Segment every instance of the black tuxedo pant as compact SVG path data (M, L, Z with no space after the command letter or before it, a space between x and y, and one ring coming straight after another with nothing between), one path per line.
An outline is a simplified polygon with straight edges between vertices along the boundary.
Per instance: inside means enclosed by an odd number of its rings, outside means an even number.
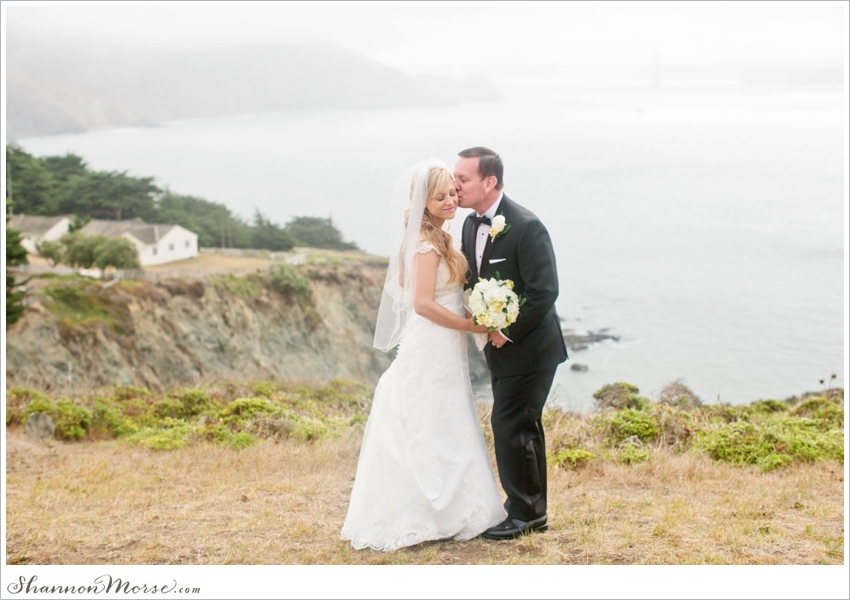
M557 367L540 372L500 378L491 373L494 402L491 420L494 436L496 460L501 484L507 496L505 507L509 517L527 521L542 517L547 512L547 487L545 441L542 423L542 411L550 390Z

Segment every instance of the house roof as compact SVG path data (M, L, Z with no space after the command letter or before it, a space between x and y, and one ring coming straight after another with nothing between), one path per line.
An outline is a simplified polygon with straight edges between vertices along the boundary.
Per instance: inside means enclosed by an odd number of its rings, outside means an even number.
M22 215L13 215L6 225L6 229L13 229L21 231L26 235L35 236L41 236L46 233L63 219L68 219L72 221L75 219L75 215L71 214L56 216L33 216L20 214Z
M81 230L85 235L102 235L110 237L117 237L126 233L130 234L141 242L148 245L154 245L167 233L177 226L173 224L149 224L139 218L119 221L103 220L93 220L86 224Z

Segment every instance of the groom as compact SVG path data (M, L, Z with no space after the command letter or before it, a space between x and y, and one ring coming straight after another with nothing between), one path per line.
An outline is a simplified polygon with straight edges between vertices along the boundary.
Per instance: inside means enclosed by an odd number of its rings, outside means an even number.
M491 377L494 400L491 422L494 434L496 459L501 483L507 495L505 506L509 518L486 531L482 536L492 539L510 539L530 531L547 530L547 489L545 441L541 415L558 366L568 358L555 304L559 289L555 257L549 233L535 215L503 194L503 164L498 154L488 148L476 147L461 151L454 172L460 207L474 210L464 222L462 233L462 249L469 263L471 274L467 287L472 287L481 278L499 277L514 281L513 291L526 299L515 323L509 327L506 335L498 331L490 332L485 354ZM491 236L491 224L497 215L504 216L504 227L497 222Z

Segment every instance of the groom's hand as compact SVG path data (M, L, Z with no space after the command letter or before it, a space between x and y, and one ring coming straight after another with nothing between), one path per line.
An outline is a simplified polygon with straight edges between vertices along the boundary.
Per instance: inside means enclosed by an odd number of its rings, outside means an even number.
M488 335L488 340L496 349L500 348L506 344L508 340L501 333L497 331L491 331Z

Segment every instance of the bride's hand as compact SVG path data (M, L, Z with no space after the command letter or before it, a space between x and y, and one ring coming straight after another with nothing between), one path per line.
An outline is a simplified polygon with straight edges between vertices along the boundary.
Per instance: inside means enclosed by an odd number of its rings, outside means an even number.
M474 333L488 333L488 326L483 324L477 325L474 323L474 319L471 317L467 319L467 324L468 326L467 331Z

